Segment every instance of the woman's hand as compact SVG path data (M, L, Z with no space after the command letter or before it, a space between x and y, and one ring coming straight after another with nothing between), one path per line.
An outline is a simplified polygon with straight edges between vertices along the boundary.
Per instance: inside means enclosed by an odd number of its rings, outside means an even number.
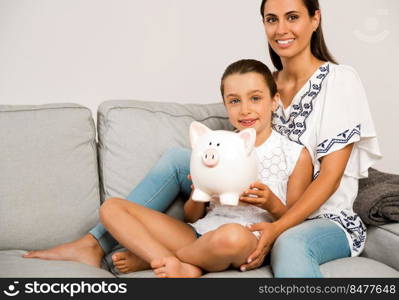
M269 188L264 184L258 181L250 185L250 188L243 193L240 198L240 201L248 203L262 208L266 210L267 210L270 199L271 192ZM250 197L250 195L254 195L257 197Z
M260 231L261 235L255 250L248 256L246 263L241 265L240 268L241 271L245 271L257 268L262 265L266 256L270 251L272 247L274 242L278 238L279 233L274 223L263 222L257 223L247 227L251 231Z

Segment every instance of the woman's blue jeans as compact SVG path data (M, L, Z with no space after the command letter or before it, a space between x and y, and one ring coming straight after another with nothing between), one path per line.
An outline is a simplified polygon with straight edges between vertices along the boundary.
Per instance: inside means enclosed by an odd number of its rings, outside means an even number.
M181 192L185 200L191 195L191 181L186 177L189 173L191 150L184 148L172 148L167 151L164 154L156 164L139 184L128 195L127 200L161 212L165 211ZM90 232L97 240L105 253L109 253L118 242L110 235L100 222Z
M322 277L319 265L331 260L349 256L350 252L349 245L344 231L331 221L323 219L306 220L301 224L289 229L279 236L272 249L271 256L271 265L275 277ZM166 152L140 183L131 191L126 200L137 203L158 211L164 211L175 199L180 192L187 200L190 195L192 182L188 179L191 150L183 148L172 148ZM107 231L101 223L89 231L98 241L105 253L109 253L117 242Z
M314 219L307 220L300 224L287 230L280 235L275 242L271 252L271 267L276 278L318 278L323 277L319 265L335 259L351 256L348 240L343 230L336 224L332 221L327 219Z

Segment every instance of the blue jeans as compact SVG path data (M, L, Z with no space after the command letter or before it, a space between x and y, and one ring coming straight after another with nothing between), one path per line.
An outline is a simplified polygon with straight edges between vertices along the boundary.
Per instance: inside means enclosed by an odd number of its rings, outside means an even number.
M161 212L165 211L175 199L179 193L182 193L183 197L188 199L191 192L191 181L186 177L189 173L191 150L183 148L172 148L167 151L164 154L156 164L139 184L128 195L127 200ZM105 253L109 253L118 242L110 235L100 222L90 232L97 240Z
M297 277L304 278L318 278L323 277L319 265L335 259L351 256L351 253L348 241L344 232L341 228L332 221L325 219L313 219L304 222L283 232L277 239L271 251L271 265L275 278Z

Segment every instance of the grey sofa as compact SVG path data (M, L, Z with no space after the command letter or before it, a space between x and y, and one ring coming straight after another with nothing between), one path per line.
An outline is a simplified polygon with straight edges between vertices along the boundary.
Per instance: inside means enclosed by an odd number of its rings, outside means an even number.
M90 110L77 104L56 104L32 106L0 106L0 277L154 277L152 270L121 275L117 273L112 265L109 255L104 258L102 268L96 268L75 262L26 259L21 257L25 250L42 249L73 240L87 233L98 221L98 211L101 202L108 197L125 197L134 185L138 183L166 149L178 146L188 147L188 126L194 119L203 122L213 129L230 129L222 104L199 105L132 101L106 101L98 109L97 127L95 125ZM340 259L322 265L322 272L327 277L399 277L399 223L395 223L377 227L370 226L365 250L361 257ZM273 276L269 265L246 273L233 270L217 273L208 273L203 277L258 277L265 278ZM182 218L182 199L177 199L167 212L178 218ZM114 251L120 251L118 245Z

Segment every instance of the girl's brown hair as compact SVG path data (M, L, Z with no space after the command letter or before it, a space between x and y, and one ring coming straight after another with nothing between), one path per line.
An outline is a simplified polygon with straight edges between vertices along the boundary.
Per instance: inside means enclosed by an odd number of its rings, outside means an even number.
M264 79L269 89L271 97L274 97L277 92L277 87L271 72L267 66L263 63L257 60L251 59L244 59L235 62L229 65L224 72L221 79L221 84L220 88L223 99L224 97L224 80L229 76L235 74L244 74L254 72L260 74Z

